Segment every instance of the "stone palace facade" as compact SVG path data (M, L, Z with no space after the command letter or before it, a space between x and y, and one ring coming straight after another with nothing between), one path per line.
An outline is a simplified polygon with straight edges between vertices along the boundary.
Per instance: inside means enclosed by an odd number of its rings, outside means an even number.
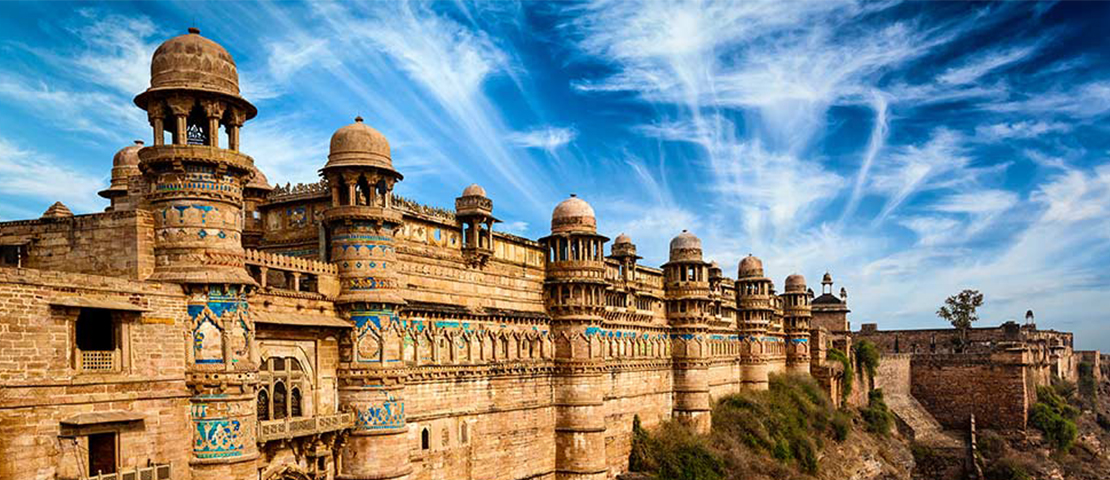
M707 430L712 399L745 388L764 388L773 372L812 374L836 396L837 370L823 361L827 346L849 344L846 293L836 296L827 274L818 298L798 274L786 278L780 293L752 255L740 261L735 280L703 257L700 239L683 231L670 244L670 260L659 268L641 265L631 238L619 234L608 251L589 203L572 195L553 209L550 235L534 241L496 231L493 202L477 184L465 188L452 210L424 206L391 193L403 175L393 167L387 138L359 118L334 133L320 183L273 189L248 155L240 152L240 128L256 115L256 108L240 95L235 63L224 48L193 30L160 45L152 58L150 87L134 99L153 127L152 143L124 147L114 158L110 187L100 193L112 203L103 213L75 215L58 202L39 219L0 223L0 479L352 479L522 479L601 480L626 470L633 416L649 426L672 417Z

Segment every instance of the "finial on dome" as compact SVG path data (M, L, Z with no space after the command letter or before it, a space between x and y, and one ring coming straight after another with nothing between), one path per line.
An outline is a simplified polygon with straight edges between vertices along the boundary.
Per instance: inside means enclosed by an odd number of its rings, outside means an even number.
M189 27L188 29L188 33L193 34L199 34L200 32L200 30L198 28L194 27Z
M572 193L569 196L572 198L576 198L576 194Z
M362 123L363 122L363 118L360 116L356 116L354 120L358 123Z
M139 146L143 146L144 145L144 141L142 140L137 140L139 139L135 140L134 139L134 144Z

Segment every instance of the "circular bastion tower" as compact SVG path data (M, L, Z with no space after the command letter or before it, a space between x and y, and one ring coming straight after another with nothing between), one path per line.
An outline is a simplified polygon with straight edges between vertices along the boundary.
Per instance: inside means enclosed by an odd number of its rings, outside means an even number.
M767 389L773 339L768 333L775 310L772 281L764 276L762 260L749 254L739 264L736 285L738 316L737 321L742 339L742 345L740 358L741 366L740 372L742 385L756 389Z
M350 337L342 342L339 375L339 401L342 406L355 412L356 422L342 454L340 479L407 479L411 471L404 405L405 378L402 370L401 349L404 327L398 315L405 302L399 294L395 233L402 224L402 213L392 205L392 192L395 184L404 177L393 168L389 144L385 136L356 117L354 123L340 128L331 137L328 161L321 171L331 190L331 205L323 213L329 241L328 261L337 265L341 290L335 302L342 315L350 319L355 327Z
M809 329L810 327L811 311L805 278L799 274L792 274L785 279L785 292L781 295L786 336L787 371L793 373L809 373L810 369Z
M240 96L235 62L222 46L200 35L198 29L190 28L188 33L168 40L158 47L152 58L150 87L134 99L136 105L146 111L153 130L153 143L137 151L145 191L141 207L151 212L154 224L154 270L149 280L181 284L188 297L186 384L191 395L189 416L194 440L190 466L196 478L246 479L258 477L253 461L257 456L255 399L257 355L253 347L254 323L247 310L246 292L256 284L245 269L241 235L243 226L243 190L255 171L252 158L238 151L240 126L256 115L256 108ZM229 138L225 146L220 144L221 127ZM113 209L126 208L114 200Z
M540 239L547 249L546 275L544 289L545 306L551 318L551 331L555 345L554 405L556 413L555 437L556 444L555 479L560 480L602 480L607 478L603 376L605 372L600 340L606 290L604 248L607 238L597 234L594 209L586 202L572 195L554 208L551 223L551 235Z
M669 242L669 261L663 265L666 306L666 317L672 329L672 354L674 378L674 417L702 432L708 432L710 425L710 406L708 376L708 324L712 314L711 309L712 302L709 277L709 263L703 261L702 246L699 238L685 230Z

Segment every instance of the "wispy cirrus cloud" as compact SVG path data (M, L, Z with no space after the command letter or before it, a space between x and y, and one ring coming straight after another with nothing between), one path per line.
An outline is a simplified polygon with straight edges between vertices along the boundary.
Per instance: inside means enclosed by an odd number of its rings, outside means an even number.
M517 146L525 148L536 148L544 150L550 153L572 142L577 135L577 131L573 128L563 127L548 127L522 132L513 132L508 135L509 142Z

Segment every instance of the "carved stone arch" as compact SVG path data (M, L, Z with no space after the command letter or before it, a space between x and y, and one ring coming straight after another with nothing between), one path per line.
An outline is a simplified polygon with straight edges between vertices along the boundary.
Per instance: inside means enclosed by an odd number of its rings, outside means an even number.
M567 332L560 332L554 336L552 341L554 349L553 356L560 356L569 358L574 356L575 348L574 343Z

